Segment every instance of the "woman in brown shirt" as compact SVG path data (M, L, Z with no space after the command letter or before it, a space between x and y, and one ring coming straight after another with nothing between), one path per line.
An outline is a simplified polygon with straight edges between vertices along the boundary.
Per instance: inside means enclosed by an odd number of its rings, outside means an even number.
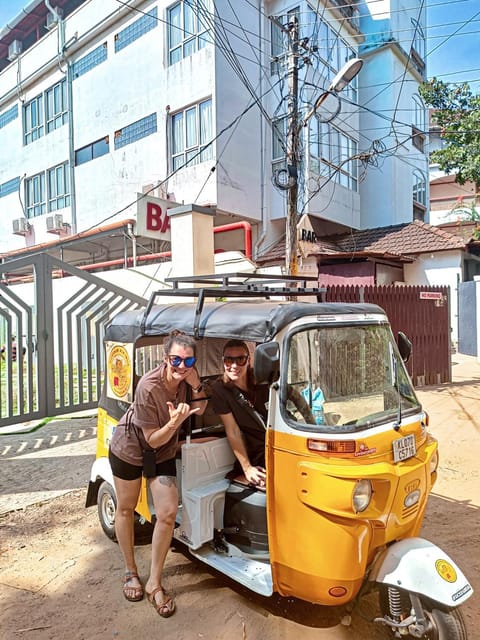
M180 331L172 331L164 342L164 362L141 378L137 386L134 401L115 429L109 448L109 458L113 474L117 501L115 525L116 535L125 563L124 597L131 602L143 599L144 589L138 575L134 554L134 512L141 489L142 473L149 477L144 451L150 452L152 468L148 482L155 509L156 519L152 540L152 553L149 577L145 585L145 592L160 616L167 617L174 613L175 602L162 587L162 571L171 540L178 504L175 455L178 443L178 431L184 421L194 413L202 414L208 402L202 401L203 389L195 364L195 340ZM200 399L192 408L186 403L187 385L191 387L193 401Z

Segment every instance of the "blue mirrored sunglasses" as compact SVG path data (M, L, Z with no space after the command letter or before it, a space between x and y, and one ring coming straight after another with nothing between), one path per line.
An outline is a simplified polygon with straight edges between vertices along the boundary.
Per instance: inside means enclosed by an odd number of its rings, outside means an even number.
M183 358L177 355L167 355L168 360L171 365L175 367L179 367L183 361L186 368L191 368L195 365L196 357L194 356Z

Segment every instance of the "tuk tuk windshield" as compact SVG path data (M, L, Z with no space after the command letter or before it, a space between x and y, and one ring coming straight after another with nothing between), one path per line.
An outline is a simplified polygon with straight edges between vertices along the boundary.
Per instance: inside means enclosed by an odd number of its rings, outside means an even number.
M387 324L311 327L299 330L288 338L286 383L282 389L282 408L284 416L291 425L304 429L306 425L312 425L315 431L338 432L349 432L372 427L382 422L397 419L407 413L418 411L420 407L409 377L392 336L390 328Z

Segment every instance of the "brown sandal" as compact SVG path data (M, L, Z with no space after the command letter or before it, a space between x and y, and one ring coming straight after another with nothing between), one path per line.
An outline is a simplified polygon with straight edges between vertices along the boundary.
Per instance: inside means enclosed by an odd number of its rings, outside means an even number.
M142 600L144 596L144 591L143 586L141 582L137 573L132 571L126 571L124 579L123 594L126 599L131 602L137 602ZM129 584L133 579L137 579L140 583L139 586L136 586ZM127 593L132 591L135 593L132 597Z
M154 607L159 615L165 618L170 617L174 613L176 608L174 599L169 596L165 589L164 590L161 586L156 588L150 593L147 592L147 596L149 601ZM158 592L162 592L166 599L160 603L156 603L155 596Z

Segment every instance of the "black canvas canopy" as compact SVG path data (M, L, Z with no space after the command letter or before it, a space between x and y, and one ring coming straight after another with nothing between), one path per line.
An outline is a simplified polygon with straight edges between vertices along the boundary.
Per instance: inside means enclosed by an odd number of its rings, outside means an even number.
M178 329L198 338L236 338L257 343L265 342L271 339L282 329L295 320L306 316L317 317L342 315L372 314L385 316L385 312L378 306L373 304L337 303L320 303L300 301L248 300L205 303L199 313L197 303L172 303L147 307L146 310L122 312L115 316L106 329L105 339L118 342L135 342L143 336L164 336L174 329Z

